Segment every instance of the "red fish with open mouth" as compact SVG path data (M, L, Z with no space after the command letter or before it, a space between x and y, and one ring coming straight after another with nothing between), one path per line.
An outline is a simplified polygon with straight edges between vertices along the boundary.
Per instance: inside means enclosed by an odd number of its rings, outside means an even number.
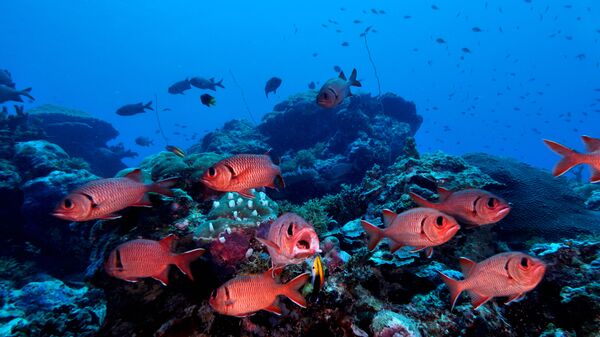
M264 238L257 237L257 239L267 247L274 267L279 267L291 264L298 264L320 252L320 246L319 239L312 225L296 214L292 213L286 213L281 216L271 223L267 233Z

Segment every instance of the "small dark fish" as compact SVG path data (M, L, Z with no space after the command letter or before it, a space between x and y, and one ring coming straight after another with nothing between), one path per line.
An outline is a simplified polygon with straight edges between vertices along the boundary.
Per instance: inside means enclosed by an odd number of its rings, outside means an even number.
M312 57L317 57L318 56L318 52L317 54L316 52L312 54Z
M162 109L162 111L171 111L171 109L169 108L166 108Z
M11 75L9 71L4 69L0 69L0 85L4 85L12 88L15 89L15 84L12 79Z
M0 103L4 103L10 101L23 102L21 96L25 96L31 100L35 100L30 94L32 89L28 88L21 90L16 90L15 88L5 85L0 84Z
M342 42L341 46L344 47L348 47L349 45L349 43L345 41L343 42Z
M186 155L185 151L184 151L178 147L173 145L167 145L165 149L168 151L173 153L178 156L182 158Z
M386 11L382 9L380 9L379 12L379 14L383 14L381 15L386 14Z
M140 136L135 139L135 143L140 146L147 147L153 145L153 141L149 138Z
M207 106L208 107L214 106L216 103L216 99L212 96L208 94L204 94L200 96L200 99L202 104Z
M466 48L462 48L462 51L465 53L471 53L470 49L465 47Z
M193 78L189 80L190 84L195 87L199 89L206 89L210 90L215 91L217 86L223 88L225 88L222 83L223 82L222 78L219 82L215 82L215 81L214 77L207 80L207 79L200 77L193 77Z
M282 83L282 79L281 79L277 77L272 77L266 83L265 88L265 92L267 99L270 92L276 94L276 90L279 88Z
M447 42L442 38L438 38L437 37L436 42L440 44L444 44Z
M333 68L335 73L336 72L338 74L342 71L341 67L340 67L337 65L336 64Z
M406 15L405 14L404 19L409 19L413 17L410 15Z
M171 94L184 94L185 91L191 89L190 81L186 78L185 80L179 81L175 83L168 88L168 92Z
M121 107L116 111L116 114L123 116L129 116L137 114L146 112L145 109L154 110L151 105L152 105L152 101L147 102L149 103L143 104L142 102L134 104L128 104Z
M476 26L472 28L472 31L475 32L479 32L483 31L478 27Z
M434 10L439 10L439 7L434 4L435 5L433 5L430 7Z
M371 11L372 13L377 15L378 13L377 9L372 8Z
M316 85L314 81L312 81L308 84L308 88L312 90L316 89Z
M356 18L353 22L354 24L358 24L362 23L362 21L357 19Z

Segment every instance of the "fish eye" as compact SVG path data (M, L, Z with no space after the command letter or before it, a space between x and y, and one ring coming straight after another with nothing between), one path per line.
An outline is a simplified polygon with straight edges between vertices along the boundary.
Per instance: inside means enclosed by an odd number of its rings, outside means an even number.
M287 229L287 234L290 236L294 235L293 234L293 223L290 223Z
M442 216L438 216L436 219L436 224L439 228L440 227L443 225L443 218Z
M214 167L210 167L208 170L208 173L210 177L214 177L216 175L216 171Z
M71 199L67 198L64 201L64 207L68 209L72 208L73 207L73 203L72 203Z
M492 197L488 199L488 204L487 202L488 207L492 208L496 206L497 204L497 199Z
M520 262L521 266L525 268L528 268L529 266L529 260L527 258L523 257Z

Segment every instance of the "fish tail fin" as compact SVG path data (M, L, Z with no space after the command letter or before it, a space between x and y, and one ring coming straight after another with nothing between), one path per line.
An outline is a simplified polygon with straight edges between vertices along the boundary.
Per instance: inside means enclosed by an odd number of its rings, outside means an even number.
M215 83L216 86L223 88L225 88L223 84L222 85L223 79L219 80L221 81Z
M275 176L276 185L278 188L279 189L284 189L285 187L285 183L283 178L281 174L279 174Z
M32 100L36 100L35 99L34 97L30 95L30 93L32 89L33 88L27 88L20 91L21 96L22 95L25 96L30 99Z
M451 310L453 309L458 298L464 289L461 281L451 278L443 273L439 271L438 272L438 273L441 277L443 281L449 289L450 290L451 302L452 305Z
M368 246L369 250L373 250L383 238L383 230L379 228L364 220L361 220L361 224L364 229L367 233L369 237L369 241Z
M354 69L353 70L348 81L349 82L351 86L362 87L362 85L357 79L357 71L358 70Z
M553 151L563 156L559 162L555 166L552 173L555 176L561 176L573 167L581 163L580 154L575 151L560 144L556 142L548 140L544 140L544 143Z
M174 177L175 178L170 178L166 179L153 183L149 185L149 192L157 193L163 195L170 197L171 197L175 196L171 188L177 182L178 178Z
M174 255L174 260L173 264L177 266L180 271L185 274L193 281L193 277L190 266L191 262L192 262L201 256L205 253L205 249L201 248L197 248L180 254Z
M431 202L427 200L421 196L413 192L409 192L409 194L412 200L418 205L422 207L430 208L435 209L437 208L437 204Z
M305 273L296 277L283 286L282 295L286 296L295 303L305 309L307 305L306 300L299 291L309 279L310 277L310 273Z
M153 111L154 110L152 106L153 101L150 101L144 105L144 109L148 109Z

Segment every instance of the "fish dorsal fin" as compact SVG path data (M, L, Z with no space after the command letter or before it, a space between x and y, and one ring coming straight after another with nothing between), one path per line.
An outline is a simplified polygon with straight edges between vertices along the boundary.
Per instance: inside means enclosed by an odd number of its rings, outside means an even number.
M125 177L126 178L130 179L137 182L142 182L143 179L141 170L138 168L139 169L134 169L134 170L126 174Z
M382 212L383 214L383 218L384 224L386 227L386 228L390 226L393 222L397 215L396 213L388 209L384 209Z
M448 199L453 192L447 189L440 187L438 187L437 190L438 196L439 194L439 199L440 201L444 201Z
M171 234L167 236L159 241L160 244L168 250L170 251L173 243L177 238L177 236L173 234Z
M474 267L475 267L477 263L469 259L464 257L459 257L459 262L464 278L468 278L472 271Z
M600 150L600 139L594 138L585 135L581 137L585 145L588 152L592 152Z
M271 267L270 269L263 273L263 276L267 278L278 278L282 273L284 269L284 267Z
M345 81L347 81L347 79L343 71L341 71L339 75L339 78Z

